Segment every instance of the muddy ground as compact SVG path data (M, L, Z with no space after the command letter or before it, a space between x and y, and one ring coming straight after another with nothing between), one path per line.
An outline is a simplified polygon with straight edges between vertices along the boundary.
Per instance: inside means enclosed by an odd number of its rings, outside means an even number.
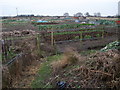
M72 47L76 48L77 51L82 52L80 51L95 49L95 50L103 48L105 45L118 39L116 35L112 35L114 36L103 38L102 40L102 38L94 40L87 40L80 42L82 41L74 42L65 42L61 44L62 43L57 44L58 51L63 52L64 52L65 48L68 47Z

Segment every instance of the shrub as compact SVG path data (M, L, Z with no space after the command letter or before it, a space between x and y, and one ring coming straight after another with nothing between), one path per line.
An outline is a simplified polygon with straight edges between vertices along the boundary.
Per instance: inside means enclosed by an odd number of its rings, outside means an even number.
M79 54L72 48L67 48L63 55L63 56L60 60L52 62L52 64L51 64L54 71L57 71L68 66L68 65L75 64L77 61L78 63L79 58Z
M96 34L96 37L100 37L100 34Z
M79 36L75 36L75 39L79 39Z
M92 38L90 35L85 35L85 39L89 39Z

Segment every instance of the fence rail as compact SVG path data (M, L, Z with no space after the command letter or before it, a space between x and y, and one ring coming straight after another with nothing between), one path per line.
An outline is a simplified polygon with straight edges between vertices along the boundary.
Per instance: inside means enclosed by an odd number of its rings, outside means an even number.
M18 58L22 56L23 54L24 53L19 53L21 54L18 54L12 59L8 61L5 65L5 66L9 66L11 64L15 61L19 59Z
M8 56L9 52L11 56L10 50L12 49L10 47L12 46L13 47L15 46L14 42L16 41L20 42L17 40L22 40L31 38L35 38L36 40L36 47L39 47L37 48L39 53L40 53L40 42L41 44L43 40L41 39L48 38L47 39L47 40L45 39L44 42L45 42L49 41L53 47L55 43L67 42L78 41L87 40L91 40L103 38L105 37L105 33L107 32L106 28L110 28L112 27L102 26L101 27L83 28L71 29L55 30L57 29L53 30L55 29L49 30L44 30L44 33L43 30L38 32L40 33L33 36L29 35L25 36L8 36L3 38L2 45L2 54L3 52L2 56L6 57L6 59L5 57L6 61L10 60L16 56L16 54L14 55L15 56L10 58L8 57L9 55ZM96 36L93 36L91 35L97 32L99 35L96 34ZM68 36L72 39L67 39L66 37ZM9 45L4 45L7 43ZM63 39L58 39L58 38L62 38Z
M15 59L17 59L20 55L24 55L22 54L23 53L24 53L24 51L25 48L26 50L25 46L23 47L21 47L22 45L28 45L26 44L28 43L24 44L26 39L26 42L28 40L29 42L35 42L33 44L38 48L40 47L36 46L40 44L39 42L38 44L38 39L37 41L38 35L33 35L35 36L7 36L3 38L2 37L2 41L1 39L0 41L2 45L2 54L1 52L2 60L2 64L6 64L7 65L11 64L12 61L13 63ZM22 50L23 52L21 54L21 52ZM32 41L29 41L30 40L28 39L32 40ZM23 48L24 48L24 49L21 49ZM19 50L20 48L21 50ZM17 50L19 51L16 51Z

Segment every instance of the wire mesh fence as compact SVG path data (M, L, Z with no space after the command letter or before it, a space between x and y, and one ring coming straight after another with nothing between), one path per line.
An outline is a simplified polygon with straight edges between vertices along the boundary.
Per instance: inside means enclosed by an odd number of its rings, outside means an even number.
M6 33L10 35L6 36L8 35L3 35L1 42L2 44L2 63L5 64L7 63L14 58L19 54L21 53L26 54L26 53L30 54L32 52L29 52L31 48L28 48L28 51L27 49L28 45L30 47L29 45L34 45L32 46L37 47L36 49L38 50L39 47L36 46L39 46L36 44L39 44L37 38L39 36L35 35L31 36L32 35L22 36L18 36L20 35L16 36L9 34L11 33Z
M83 28L69 29L63 29L59 30L57 29L56 31L56 28L52 28L47 30L41 30L40 28L41 32L43 32L42 35L43 35L45 40L53 45L53 43L65 42L72 41L78 41L91 40L103 38L109 36L110 36L117 33L117 26L106 26L100 25L102 26L94 26L87 28L83 27L85 28L81 27Z
M54 44L60 43L62 42L77 41L92 40L104 38L108 36L110 36L117 33L117 26L103 26L105 25L97 26L92 26L94 25L89 26L89 28L84 25L85 26L81 28L69 29L71 28L69 25L69 28L64 29L64 27L58 27L62 29L59 30L58 28L56 31L56 28L52 28L52 27L45 29L47 30L42 30L40 29L39 33L35 33L34 35L30 34L30 32L29 31L25 32L21 32L17 31L13 33L12 32L8 33L4 33L2 36L2 41L1 39L2 47L2 63L4 64L8 61L13 58L18 54L21 53L20 50L20 46L17 44L22 44L24 40L32 38L31 42L34 42L31 44L35 44L32 46L36 46L39 54L40 52L40 43L50 43L48 44L54 46ZM74 24L73 26L75 27ZM22 52L24 51L23 49ZM18 45L19 47L17 47ZM77 25L76 26L77 28Z

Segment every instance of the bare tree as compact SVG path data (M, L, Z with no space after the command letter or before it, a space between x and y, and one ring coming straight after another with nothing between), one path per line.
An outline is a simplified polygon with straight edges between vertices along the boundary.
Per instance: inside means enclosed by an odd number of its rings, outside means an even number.
M68 17L69 15L69 13L65 13L62 15Z
M94 13L94 16L97 17L101 17L101 13L99 11L98 13Z
M89 17L87 16L90 16L89 12L87 12L86 11L85 16Z
M80 12L77 13L73 15L76 17L80 17L84 15Z
M97 13L98 17L101 17L101 13L99 12Z

